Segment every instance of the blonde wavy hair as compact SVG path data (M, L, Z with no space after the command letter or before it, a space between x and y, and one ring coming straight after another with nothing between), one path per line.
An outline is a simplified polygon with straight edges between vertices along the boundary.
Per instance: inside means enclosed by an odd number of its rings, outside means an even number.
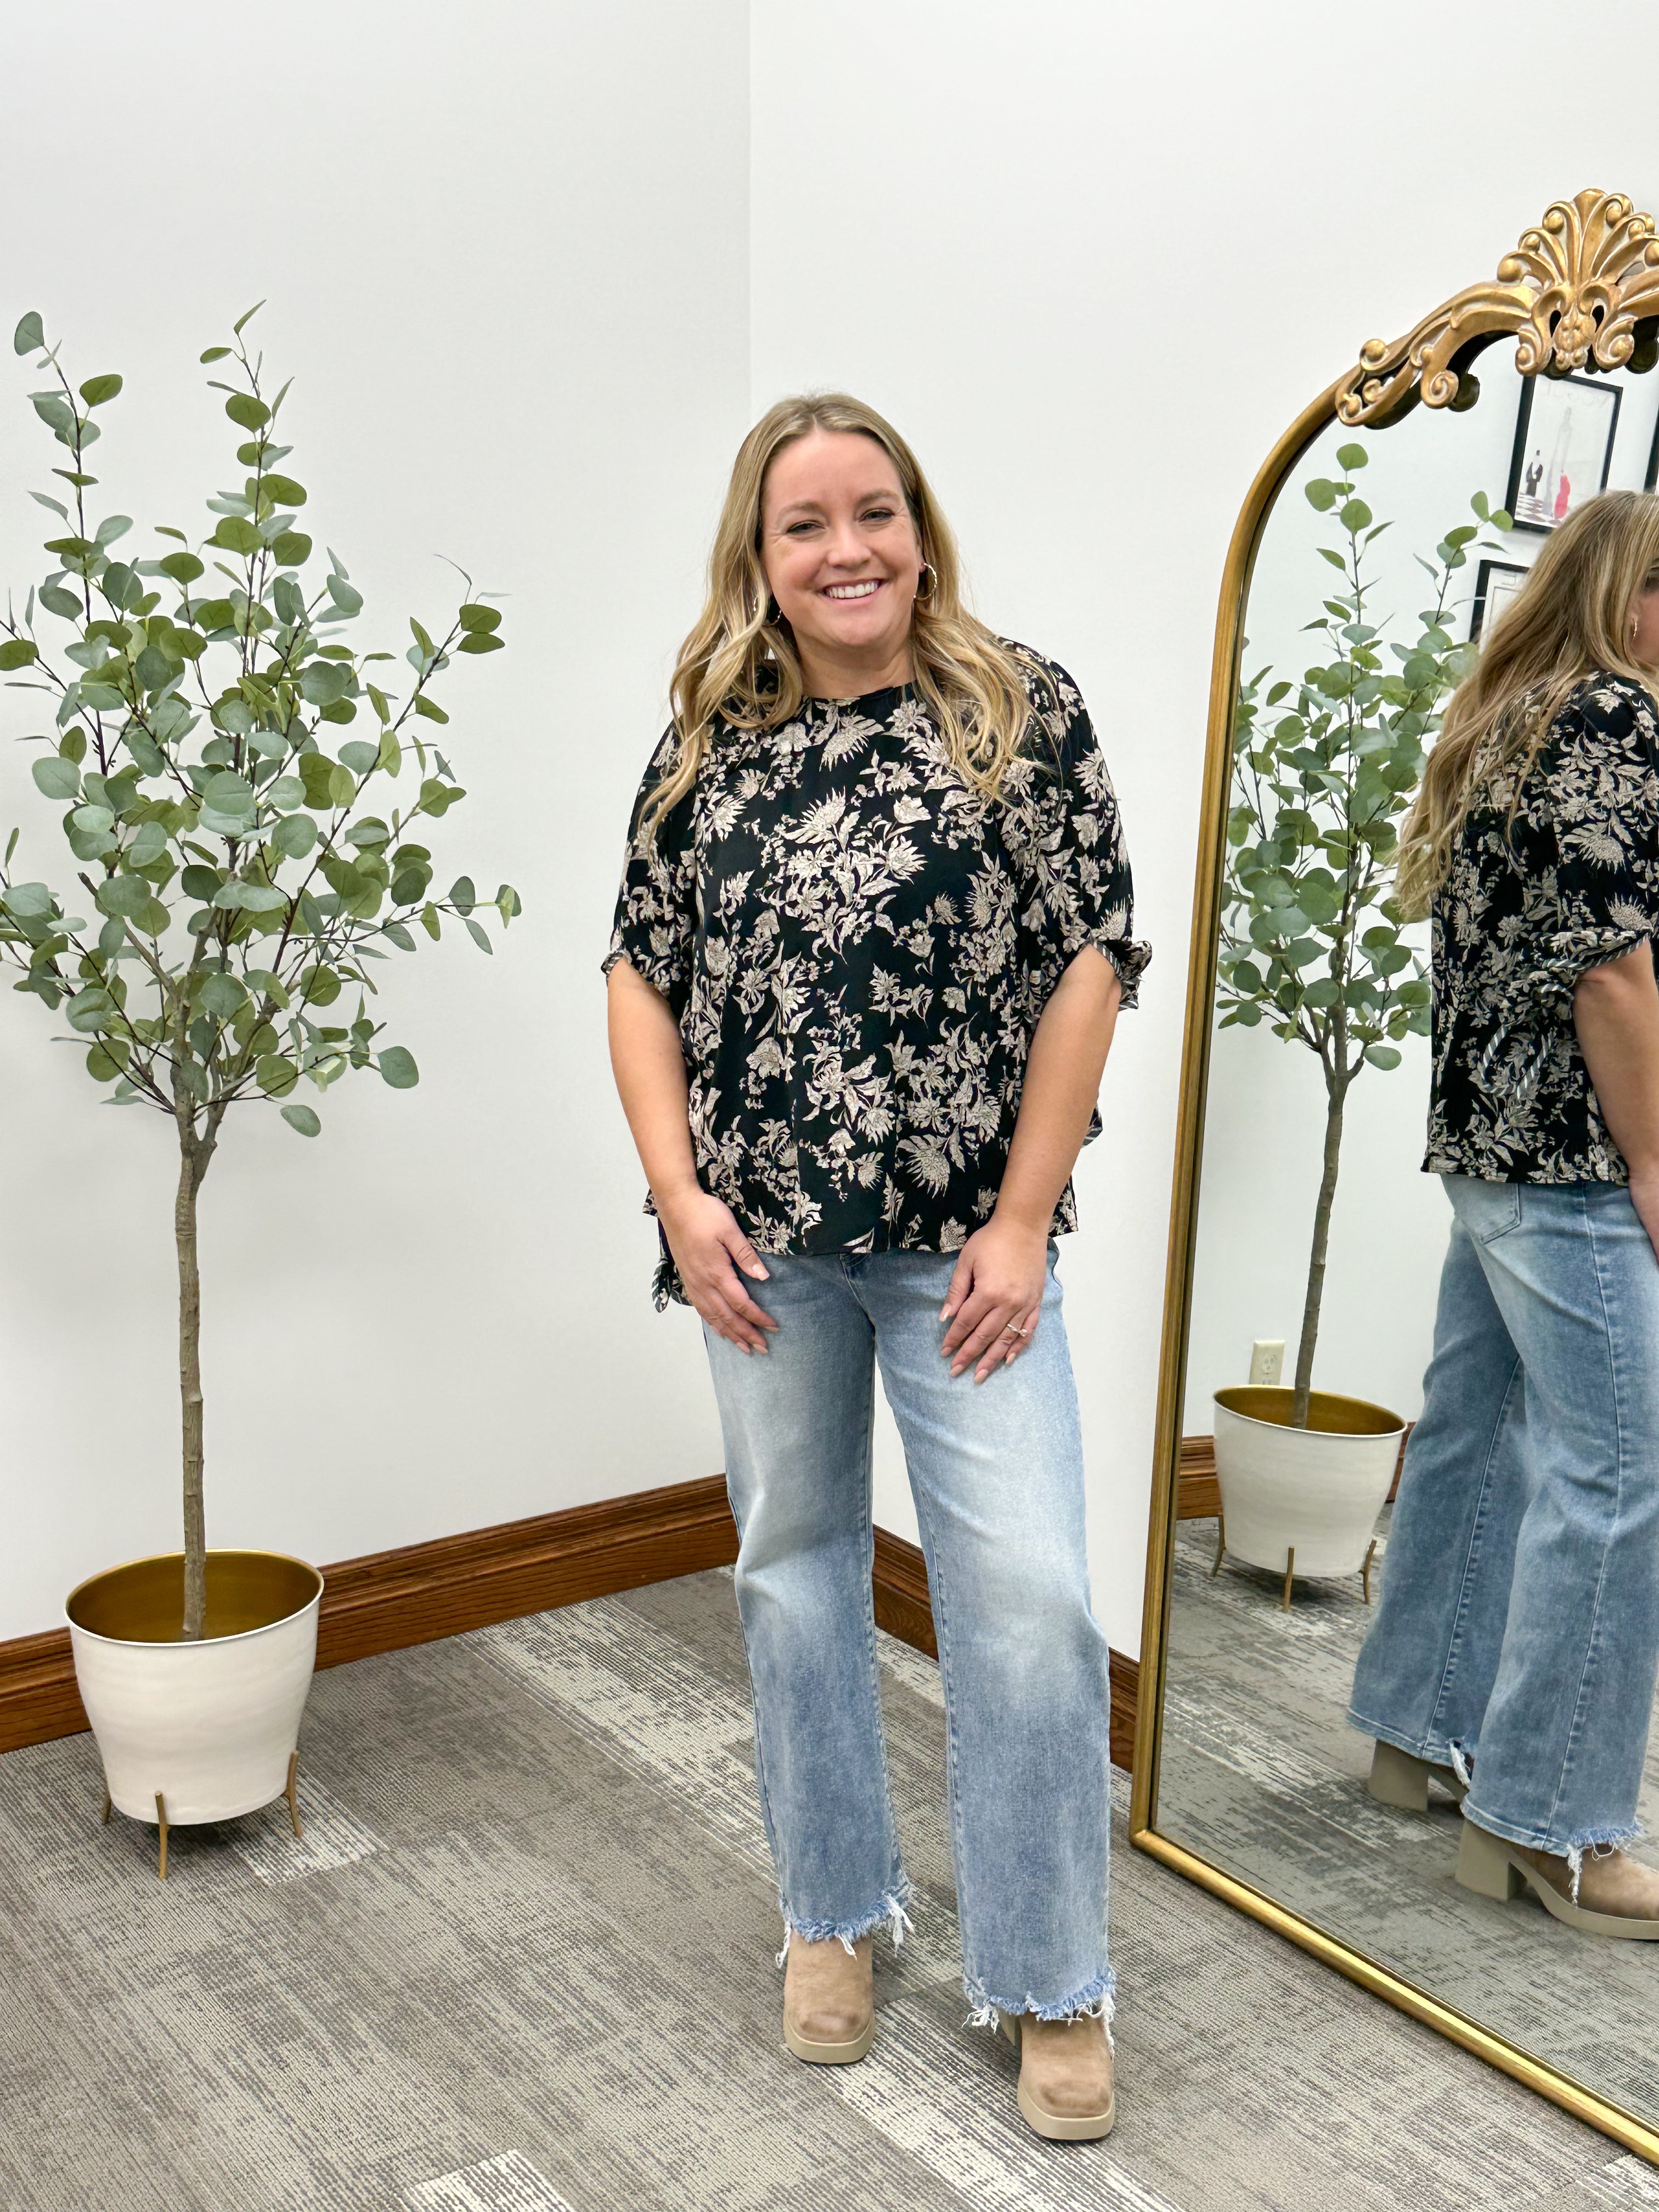
M1655 672L1632 659L1632 605L1639 592L1659 586L1659 495L1610 490L1589 500L1552 532L1515 597L1481 637L1479 659L1449 701L1421 784L1402 828L1395 877L1396 897L1407 919L1423 919L1447 875L1462 826L1479 802L1508 799L1511 813L1558 712L1577 684L1594 672L1613 672L1653 692Z
M775 404L748 433L737 455L711 551L705 607L680 648L670 689L678 744L674 766L650 794L639 818L641 845L695 782L717 715L737 729L769 728L797 714L805 695L799 659L787 621L768 619L771 596L761 551L763 499L768 471L781 450L815 431L856 433L873 440L895 465L932 586L914 601L911 647L915 684L963 783L994 801L1033 718L1022 668L1041 669L1006 645L962 605L960 563L954 537L909 446L876 410L843 392L792 396Z

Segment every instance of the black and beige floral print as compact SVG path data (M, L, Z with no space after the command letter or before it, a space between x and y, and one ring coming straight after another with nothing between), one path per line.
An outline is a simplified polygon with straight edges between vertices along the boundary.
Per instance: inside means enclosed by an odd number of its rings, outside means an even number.
M631 833L605 971L623 958L663 994L678 1021L689 1079L689 1116L700 1182L726 1203L758 1250L800 1254L956 1249L992 1212L1012 1140L1030 1036L1070 958L1095 944L1115 968L1128 1006L1150 951L1132 939L1132 884L1110 780L1080 696L1064 670L1019 648L1034 719L996 803L988 806L959 779L918 691L902 685L848 702L808 701L787 724L750 732L717 721L696 783L643 848ZM672 729L656 746L641 786L631 825L675 755ZM658 1307L685 1297L664 1237L653 1294ZM1053 1233L1076 1225L1069 1182L1053 1215Z
M1627 1182L1627 1167L1602 1121L1573 1024L1573 988L1585 969L1659 938L1659 717L1645 690L1618 674L1597 673L1577 689L1559 712L1516 800L1512 780L1495 779L1465 823L1432 912L1433 1064L1426 1170L1519 1183Z

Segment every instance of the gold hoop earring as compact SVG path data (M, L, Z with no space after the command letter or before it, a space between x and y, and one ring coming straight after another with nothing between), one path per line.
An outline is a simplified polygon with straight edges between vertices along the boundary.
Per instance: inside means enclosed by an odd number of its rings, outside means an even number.
M918 574L917 586L915 596L918 600L929 601L936 595L939 580L937 573L930 562L924 562ZM924 575L933 578L932 583L925 592L921 589L921 580Z

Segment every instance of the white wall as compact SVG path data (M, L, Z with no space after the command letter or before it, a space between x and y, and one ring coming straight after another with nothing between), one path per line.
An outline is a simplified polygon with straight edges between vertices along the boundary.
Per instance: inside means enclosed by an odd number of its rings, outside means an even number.
M212 526L199 501L241 474L198 353L259 296L268 361L297 380L284 416L319 537L339 550L394 653L408 644L407 614L453 607L443 552L505 592L507 652L456 667L447 686L453 761L471 795L432 839L440 869L520 884L526 912L491 961L450 942L391 969L385 1005L423 1071L411 1094L355 1077L320 1101L325 1133L307 1145L264 1109L234 1117L202 1197L210 1536L331 1559L716 1470L721 1458L700 1338L654 1316L647 1295L655 1237L605 1057L603 956L629 800L662 721L667 660L691 617L711 520L747 413L747 8L738 0L438 7L297 0L281 15L163 0L141 10L92 0L66 49L59 19L21 12L8 21L2 325L38 307L81 376L116 368L129 379L94 454L112 508L198 531ZM112 1560L178 1543L169 1127L146 1109L107 1109L44 1007L0 994L0 1388L4 1403L6 1540L0 1546L0 1637L50 1626L71 1583ZM39 576L48 519L24 496L61 458L22 397L37 375L0 352L0 581ZM68 876L58 822L10 742L0 746L0 832L21 821L25 873ZM0 693L0 732L30 729L28 695Z
M1283 0L1268 13L1206 0L1158 9L1062 0L894 0L875 43L846 35L846 10L818 0L754 0L751 405L802 385L845 384L889 413L916 446L961 535L983 615L1068 665L1091 703L1125 809L1144 930L1156 947L1139 1012L1123 1019L1102 1100L1107 1133L1079 1164L1080 1235L1061 1245L1073 1349L1084 1402L1096 1603L1115 1645L1133 1652L1138 1639L1195 821L1215 599L1230 529L1254 471L1289 420L1376 334L1395 335L1453 289L1484 276L1552 198L1601 183L1654 205L1659 168L1635 143L1609 161L1607 57L1633 82L1659 60L1659 23L1640 0L1613 0L1590 40L1562 42L1558 9L1522 0L1501 13L1407 5L1386 27L1307 0ZM890 1436L881 1467L880 1517L908 1533L912 1526ZM1550 131L1528 131L1541 51L1550 53Z
M99 453L124 512L190 526L228 455L194 358L255 297L271 361L295 372L294 466L395 647L410 610L443 605L440 550L507 591L508 652L455 673L453 756L472 796L444 829L442 862L520 884L528 910L492 963L448 945L398 974L393 1006L424 1081L402 1097L365 1079L331 1091L315 1146L256 1113L231 1135L204 1196L212 1535L332 1558L714 1470L720 1449L696 1319L648 1308L652 1233L605 1063L599 975L627 804L653 736L732 449L751 416L787 387L845 382L887 410L915 441L962 534L984 613L1069 664L1093 704L1121 792L1155 963L1106 1082L1107 1133L1079 1168L1084 1232L1061 1248L1090 1455L1097 1597L1114 1643L1136 1649L1195 808L1215 588L1237 505L1283 424L1374 332L1392 332L1493 263L1552 198L1596 180L1659 199L1659 169L1609 171L1605 69L1639 83L1659 34L1641 0L1608 0L1592 40L1563 45L1543 0L1458 16L1419 3L1376 27L1301 0L1275 8L888 0L876 34L820 0L611 0L611 5L289 6L276 33L247 12L162 0L140 13L96 0L77 15L72 61L45 15L8 25L7 259L0 325L38 305L81 368L129 376ZM0 1007L0 1370L9 1449L0 1636L48 1626L79 1574L175 1539L167 1129L104 1109L40 1007ZM40 531L22 491L54 458L21 399L32 372L0 382L0 577L27 581ZM0 803L59 873L54 819L3 747ZM1529 131L1540 52L1550 54L1551 130ZM908 1527L884 1461L883 1517Z

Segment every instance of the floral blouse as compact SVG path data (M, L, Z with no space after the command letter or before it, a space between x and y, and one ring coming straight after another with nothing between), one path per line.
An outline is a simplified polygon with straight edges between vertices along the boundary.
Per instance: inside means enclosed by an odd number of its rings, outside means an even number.
M726 1203L758 1251L797 1254L957 1249L993 1212L1014 1129L1029 1043L1043 1006L1073 956L1095 944L1115 968L1128 1006L1150 951L1132 939L1132 884L1110 780L1081 697L1066 672L1020 649L1034 718L994 806L962 782L915 688L894 687L849 701L807 700L787 724L751 732L716 721L697 781L641 850L634 840L643 805L676 753L672 727L655 748L639 790L605 972L623 958L663 994L678 1020L689 1081L689 1118L700 1183ZM662 1231L653 1303L688 1302ZM1076 1226L1069 1181L1053 1216L1051 1234Z
M1583 683L1559 711L1510 817L1514 779L1498 779L1466 823L1432 910L1433 1030L1431 1097L1425 1170L1519 1183L1627 1182L1628 1169L1602 1121L1573 1024L1573 988L1585 969L1625 953L1644 938L1659 944L1659 716L1647 691L1619 674L1598 673Z

